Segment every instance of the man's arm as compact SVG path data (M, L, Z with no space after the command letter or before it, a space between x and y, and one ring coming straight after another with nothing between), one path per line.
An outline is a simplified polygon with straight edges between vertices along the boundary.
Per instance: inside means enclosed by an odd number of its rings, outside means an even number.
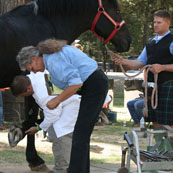
M144 64L138 60L130 60L122 58L120 55L116 54L115 53L113 57L112 55L112 62L113 60L115 64L120 65L120 64L124 65L127 69L131 70L135 70L141 68L145 66L145 64Z

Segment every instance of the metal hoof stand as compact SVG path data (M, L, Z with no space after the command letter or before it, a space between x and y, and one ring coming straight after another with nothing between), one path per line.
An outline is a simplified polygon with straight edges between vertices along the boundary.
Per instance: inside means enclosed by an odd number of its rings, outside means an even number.
M132 159L137 166L137 172L140 173L144 171L168 171L173 170L173 151L159 151L156 149L160 146L161 142L158 144L157 142L155 146L151 147L152 143L151 139L152 139L153 134L157 133L157 132L153 130L154 131L147 131L148 134L149 132L149 139L150 151L148 151L140 150L139 147L138 136L136 132L135 131L131 131L129 134L126 132L125 131L124 138L127 142L128 145L127 148L123 149L124 152L121 153L125 155L122 155L122 158L125 158L126 150L127 152L127 159L126 166L124 162L122 166L126 167L129 172L130 172L130 162ZM161 130L163 131L159 131L159 133L165 133L165 131L168 135L168 130ZM125 162L125 159L122 160Z

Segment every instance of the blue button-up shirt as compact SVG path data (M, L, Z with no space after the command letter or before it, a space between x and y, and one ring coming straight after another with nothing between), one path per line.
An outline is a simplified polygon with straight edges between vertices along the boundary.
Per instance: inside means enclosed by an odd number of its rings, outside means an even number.
M81 51L74 47L74 46L67 45L63 47L61 51L53 53L54 54L44 54L43 57L45 68L49 71L51 78L51 82L55 84L58 88L63 89L63 90L69 86L71 86L81 84L96 70L98 66L96 61L90 58L85 54Z
M143 51L141 53L138 57L138 60L144 64L146 65L147 63L147 57L148 59L147 54L146 47L144 47ZM160 38L157 34L153 39L154 40L156 40L156 44L163 38L170 33L170 30L162 36ZM173 41L170 45L170 52L173 56Z

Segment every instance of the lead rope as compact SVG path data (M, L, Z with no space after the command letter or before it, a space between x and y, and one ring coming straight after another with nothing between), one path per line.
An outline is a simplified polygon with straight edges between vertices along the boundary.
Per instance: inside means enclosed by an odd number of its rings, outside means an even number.
M119 63L121 70L125 76L129 78L133 78L137 76L142 73L144 69L146 69L146 73L144 81L145 85L145 89L144 91L145 95L144 100L144 107L143 114L144 112L144 117L148 117L148 93L147 95L148 89L148 77L149 65L147 65L140 69L140 70L137 74L133 75L131 75L129 76L125 71L121 63L120 65ZM152 91L151 99L151 103L152 109L156 109L158 105L158 85L157 87L158 74L154 74L154 87ZM107 51L111 57L115 55L115 53L110 50L107 46L106 44L105 46Z

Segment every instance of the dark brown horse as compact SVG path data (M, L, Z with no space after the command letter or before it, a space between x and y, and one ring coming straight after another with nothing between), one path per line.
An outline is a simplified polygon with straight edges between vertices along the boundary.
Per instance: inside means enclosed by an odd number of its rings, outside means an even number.
M14 77L15 76L21 74L20 69L16 61L16 56L18 52L22 47L30 45L35 45L39 42L48 38L66 39L70 45L82 32L92 29L92 31L104 39L106 43L109 39L115 46L118 52L128 51L130 44L130 39L129 34L124 22L121 18L118 4L116 0L38 0L16 8L0 17L0 88L9 86ZM35 124L38 112L38 108L31 97L25 99L26 109L25 108L26 116L25 114L26 120L23 124L22 132L24 138L24 131ZM28 136L26 152L26 156L30 166L35 167L45 162L37 155L34 143L34 136Z

